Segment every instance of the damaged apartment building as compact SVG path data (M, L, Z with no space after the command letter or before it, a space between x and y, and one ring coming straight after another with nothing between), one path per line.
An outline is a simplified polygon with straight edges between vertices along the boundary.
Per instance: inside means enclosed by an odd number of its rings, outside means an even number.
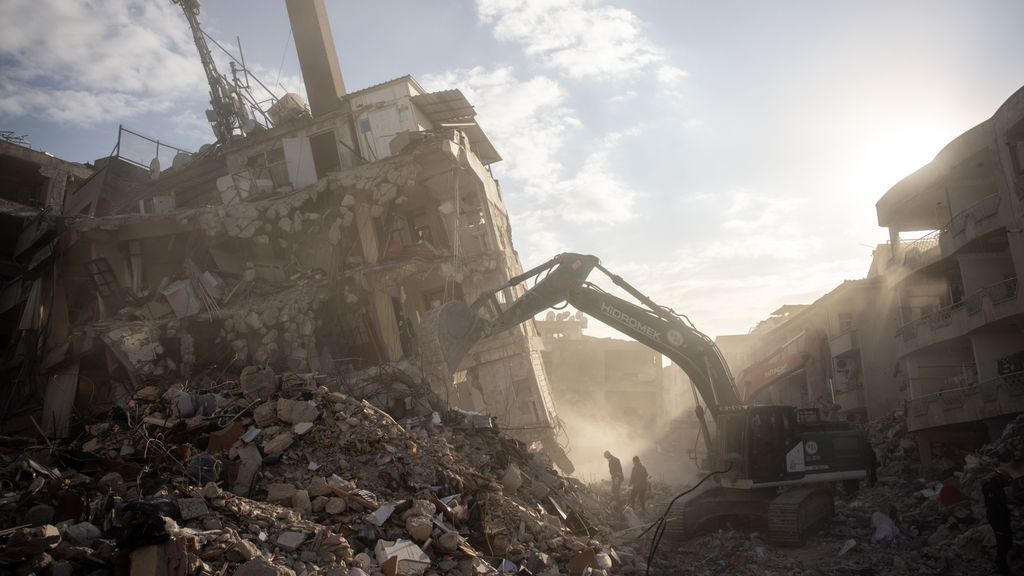
M931 463L934 445L976 446L998 437L1005 424L1024 409L1024 304L1017 284L1024 262L1024 89L1020 89L998 108L992 116L947 144L934 160L897 183L876 203L878 223L889 230L890 240L883 263L899 311L892 328L899 359L897 370L907 401L909 430L915 436L925 467Z
M71 415L103 410L123 402L136 389L153 380L187 381L213 369L220 375L264 368L344 379L348 374L385 364L417 365L417 330L421 313L452 299L470 300L522 272L500 188L487 167L501 158L475 120L474 109L458 89L428 93L409 75L354 92L346 92L322 0L288 0L287 5L310 106L291 93L270 106L263 124L224 113L239 98L205 55L213 109L207 112L219 141L192 155L122 129L115 152L92 167L72 170L80 179L66 189L50 186L46 212L28 223L17 240L19 262L33 262L22 278L17 321L4 324L33 351L23 355L21 391L36 389L44 399L40 425L52 436L67 435ZM521 438L551 446L555 417L535 330L530 323L478 344L453 382L432 382L438 397L453 407L490 414ZM190 19L201 57L205 46L194 10ZM8 398L10 414L19 404Z

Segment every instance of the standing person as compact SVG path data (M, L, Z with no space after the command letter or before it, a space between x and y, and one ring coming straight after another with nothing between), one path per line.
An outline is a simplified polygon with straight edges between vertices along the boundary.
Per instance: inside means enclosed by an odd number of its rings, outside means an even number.
M646 500L649 481L649 476L647 471L640 461L639 456L634 456L632 460L633 464L629 485L631 486L630 502L630 506L636 508L637 500L640 512L645 512L646 508Z
M1005 486L1011 481L1005 470L999 467L982 485L982 489L987 519L994 533L997 546L996 561L996 569L999 574L1012 574L1008 561L1008 556L1013 546L1013 535L1011 523L1011 515L1005 490Z
M619 459L606 450L603 455L608 461L609 471L612 482L612 492L614 501L617 507L620 502L620 496L621 486L624 480L624 475L621 463Z
M986 516L995 536L996 544L996 571L1000 574L1014 574L1020 559L1014 558L1014 565L1011 569L1010 556L1014 549L1014 540L1011 507L1017 508L1024 493L1024 416L1019 416L1005 427L1000 437L988 448L982 451L983 455L995 460L998 464L993 471L982 483L982 493L986 510Z

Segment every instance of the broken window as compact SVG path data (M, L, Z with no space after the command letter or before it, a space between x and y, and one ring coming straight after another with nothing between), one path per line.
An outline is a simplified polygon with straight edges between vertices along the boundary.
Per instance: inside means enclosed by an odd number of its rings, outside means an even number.
M340 158L335 134L333 129L312 136L309 138L312 151L314 166L317 178L324 178L329 172L338 171L341 167Z
M435 246L431 232L431 228L427 214L424 212L414 214L411 218L413 236L416 242L424 242Z
M283 147L277 147L270 150L266 153L266 162L269 170L269 174L274 183L275 187L281 186L290 185L290 181Z
M87 261L87 268L92 278L98 292L105 301L118 305L124 300L124 294L123 289L112 270L108 261L104 258Z
M839 312L838 315L838 332L841 334L845 333L853 329L853 320L852 313L848 312Z

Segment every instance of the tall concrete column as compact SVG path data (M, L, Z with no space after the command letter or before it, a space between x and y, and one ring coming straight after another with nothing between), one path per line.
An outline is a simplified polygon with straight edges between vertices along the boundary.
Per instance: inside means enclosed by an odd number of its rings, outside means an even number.
M375 223L371 213L371 207L364 203L360 203L355 208L355 223L360 240L364 260L367 265L375 264L379 260L380 254L380 248L377 236Z
M336 110L341 106L341 97L346 93L331 30L323 0L286 0L286 6L311 112L314 117Z
M46 208L58 214L62 212L64 203L66 186L69 172L65 169L53 166L44 166L39 169L39 173L49 179L49 183L46 194L45 203Z
M377 322L380 337L384 348L383 352L387 361L394 362L402 359L402 351L398 324L390 296L386 291L375 290L373 294L374 311Z

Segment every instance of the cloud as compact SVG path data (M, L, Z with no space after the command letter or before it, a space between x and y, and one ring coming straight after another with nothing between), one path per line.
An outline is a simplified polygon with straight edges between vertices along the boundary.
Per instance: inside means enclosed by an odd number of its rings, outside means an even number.
M558 81L540 74L520 81L510 68L487 69L478 67L468 70L451 71L424 77L424 86L431 90L460 88L476 109L479 121L504 158L502 171L514 184L514 194L528 200L534 218L546 222L557 219L573 222L619 222L634 217L633 206L637 193L617 176L612 165L613 152L621 139L637 134L639 129L605 134L595 143L591 143L592 150L584 155L578 169L568 176L561 158L572 155L564 146L570 134L582 127L574 111L566 104L567 94Z
M201 66L187 26L179 9L170 3L141 0L103 0L92 2L67 2L59 0L8 0L0 4L0 20L8 23L0 37L0 58L4 63L4 74L0 86L0 116L36 116L70 124L87 125L114 117L125 118L145 112L168 109L183 97L206 95L207 90Z
M607 102L614 103L621 103L627 101L632 100L638 97L639 93L636 91L631 89L619 94L614 95L609 98Z
M214 141L215 137L210 124L203 113L193 110L185 110L174 116L173 123L175 136L181 139L181 145L187 149L195 151L203 145Z
M840 279L863 278L867 269L870 258L821 259L821 243L810 238L811 247L804 247L791 239L773 240L771 235L761 235L737 241L718 240L682 249L665 259L665 263L606 262L607 266L652 297L654 301L687 315L700 330L714 337L722 334L745 333L773 310L784 304L809 304L835 287Z
M493 34L498 40L520 44L527 55L539 58L542 63L571 78L592 78L607 79L628 76L664 60L664 55L643 35L639 18L629 10L605 4L596 0L476 0L480 22L493 26Z
M567 93L556 80L539 74L521 81L509 67L490 69L476 67L468 70L459 70L424 76L422 81L427 90L460 89L478 112L478 119L489 137L496 145L504 160L502 165L503 172L524 186L524 192L534 196L543 196L548 183L557 181L563 168L559 156L568 132L580 126L574 110L566 105Z
M611 164L611 154L624 136L634 135L639 131L635 130L631 132L614 132L606 135L599 148L587 156L578 172L572 178L560 182L554 187L556 191L554 199L560 215L570 222L604 222L615 223L629 220L635 217L633 206L638 193L616 175Z
M675 84L689 76L689 73L673 65L663 64L657 68L657 77L659 81L664 84Z
M868 251L845 251L842 256L836 254L831 238L817 236L808 232L803 224L807 217L802 203L791 199L771 197L755 189L740 188L722 193L701 192L686 197L686 209L692 214L719 214L722 218L708 219L709 228L672 252L666 252L656 261L620 255L621 261L606 258L605 265L659 302L689 316L701 331L711 335L745 333L759 320L782 304L809 304L835 287L841 279L864 278L870 263ZM597 327L596 335L622 337L613 331Z
M805 204L805 200L792 198L776 198L761 194L749 189L741 188L730 192L731 200L725 212L726 218L721 225L725 230L740 231L757 231L785 225L792 215L801 205Z

